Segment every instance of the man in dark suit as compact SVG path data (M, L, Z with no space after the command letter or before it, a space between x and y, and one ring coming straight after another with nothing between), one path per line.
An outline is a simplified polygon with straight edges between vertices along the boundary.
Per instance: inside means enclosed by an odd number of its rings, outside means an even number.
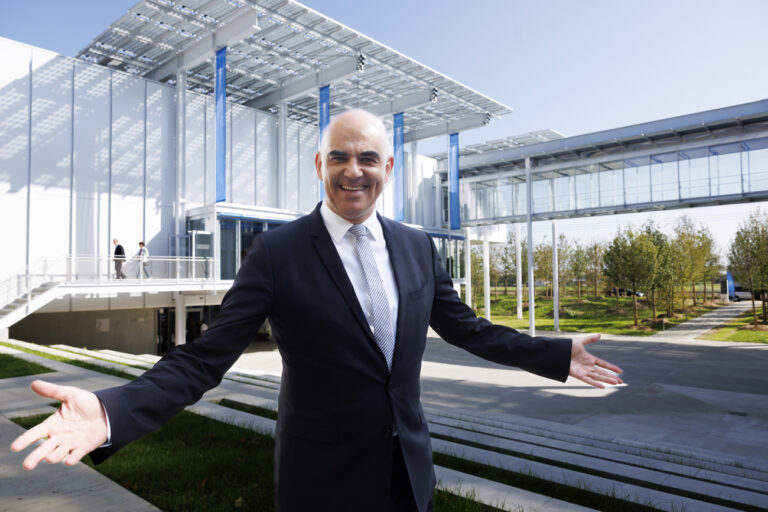
M275 477L278 509L284 512L312 510L429 511L435 480L427 423L420 402L419 378L428 325L447 341L487 359L520 368L564 382L569 374L597 387L620 383L619 368L588 354L583 345L597 341L598 335L566 339L534 338L476 317L457 295L428 235L375 214L375 204L389 177L393 162L384 126L377 117L362 111L350 111L335 118L329 125L316 158L317 174L324 184L325 200L309 216L258 236L223 303L219 317L194 344L179 346L141 377L123 386L93 393L36 381L32 387L39 394L65 402L59 412L15 441L11 448L18 451L39 438L49 438L24 461L24 468L33 468L39 461L75 463L89 451L98 463L131 441L155 429L215 385L243 351L265 318L269 317L283 363L276 434Z
M123 265L126 259L124 250L123 246L119 242L117 238L113 239L113 244L115 245L114 256L114 265L115 269L116 279L126 279L126 274L122 270Z

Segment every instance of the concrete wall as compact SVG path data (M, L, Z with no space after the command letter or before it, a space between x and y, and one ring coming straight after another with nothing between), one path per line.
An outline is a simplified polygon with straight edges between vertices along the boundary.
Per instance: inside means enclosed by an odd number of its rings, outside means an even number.
M156 309L134 309L132 310L72 312L73 313L49 313L35 314L22 320L10 328L10 338L46 345L62 344L93 349L108 349L137 354L146 353L153 354L157 352L156 348L157 318Z

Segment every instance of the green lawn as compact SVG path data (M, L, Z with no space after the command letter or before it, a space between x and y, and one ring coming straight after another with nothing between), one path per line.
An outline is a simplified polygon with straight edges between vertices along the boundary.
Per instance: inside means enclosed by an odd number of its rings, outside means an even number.
M29 362L14 356L5 354L0 354L0 379L1 379L40 374L54 372L54 370L32 362Z
M236 509L255 511L270 511L274 509L273 463L274 438L248 429L227 424L186 411L181 413L159 430L130 444L99 466L95 466L87 459L87 464L164 511L230 511ZM444 491L435 491L435 511L444 512L493 512L499 510ZM24 428L30 428L45 419L48 415L38 415L13 420Z
M710 311L716 307L712 305L698 306L695 310L689 306L689 312L679 310L670 318L665 318L660 305L657 301L657 315L659 319L655 322L651 321L652 312L650 302L647 298L638 299L639 325L635 328L632 297L619 297L619 310L616 311L616 297L598 297L582 295L582 300L578 301L575 297L561 298L559 322L561 331L582 332L598 332L608 334L647 336L679 324L691 318ZM492 322L519 329L529 328L528 311L524 308L523 319L516 318L516 304L514 295L491 297ZM553 299L536 298L536 328L545 331L554 329ZM482 315L483 307L478 309L478 315Z
M718 329L702 337L704 339L719 341L746 342L757 343L768 343L768 325L758 322L759 328L755 329L753 325L753 317L751 309L730 322Z

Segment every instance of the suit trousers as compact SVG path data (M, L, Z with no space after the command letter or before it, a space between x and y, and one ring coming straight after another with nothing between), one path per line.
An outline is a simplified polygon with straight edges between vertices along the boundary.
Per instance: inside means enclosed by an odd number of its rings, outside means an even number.
M399 436L393 436L392 474L390 498L391 499L390 508L390 512L419 512L416 503L399 441ZM430 502L428 511L432 511L432 502Z

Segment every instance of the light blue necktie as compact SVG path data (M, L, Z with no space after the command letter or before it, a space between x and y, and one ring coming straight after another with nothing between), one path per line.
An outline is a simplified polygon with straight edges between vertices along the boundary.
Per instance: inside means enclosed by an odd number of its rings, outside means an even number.
M361 263L364 275L368 286L372 309L371 314L371 320L374 337L386 360L389 369L391 369L395 342L395 338L390 318L390 305L376 264L371 246L367 236L369 230L361 224L353 224L348 231L355 236L358 257Z

